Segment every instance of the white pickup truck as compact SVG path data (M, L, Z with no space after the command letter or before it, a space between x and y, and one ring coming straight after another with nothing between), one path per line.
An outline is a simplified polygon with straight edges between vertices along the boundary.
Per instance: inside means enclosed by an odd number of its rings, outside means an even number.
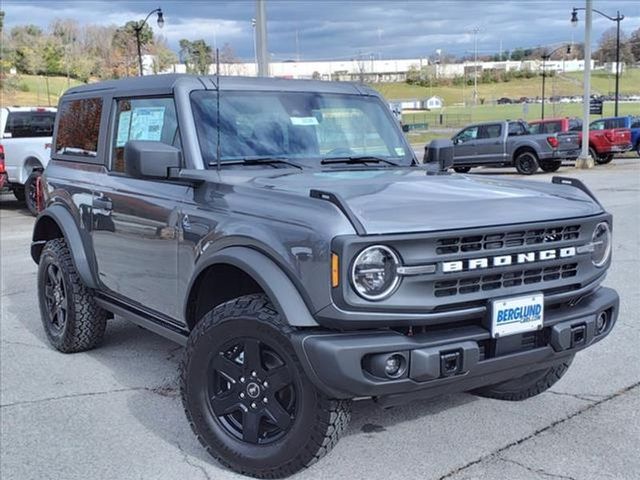
M0 183L4 183L14 194L17 199L25 202L30 211L35 215L38 211L38 193L39 177L46 166L50 156L51 142L56 112L56 108L44 107L1 107L0 112L0 131L2 135L0 139L0 177L2 177L2 160L4 156L4 169L6 173L6 179L0 178Z

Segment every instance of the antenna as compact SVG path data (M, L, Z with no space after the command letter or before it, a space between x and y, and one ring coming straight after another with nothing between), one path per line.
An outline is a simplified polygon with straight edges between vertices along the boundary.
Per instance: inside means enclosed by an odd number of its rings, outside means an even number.
M216 84L217 88L216 99L217 121L217 137L216 158L217 170L220 171L221 165L221 156L220 133L220 67L219 50L220 49L216 48Z

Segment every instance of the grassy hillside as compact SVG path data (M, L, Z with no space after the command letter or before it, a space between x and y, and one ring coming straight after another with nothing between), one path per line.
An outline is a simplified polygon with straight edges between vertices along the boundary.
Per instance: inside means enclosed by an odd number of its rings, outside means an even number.
M419 98L425 98L434 95L442 97L448 107L462 103L464 98L468 104L472 101L473 86L458 86L424 87L399 83L382 83L371 85L388 99ZM478 90L479 98L484 98L487 103L502 97L512 98L541 96L541 77L526 79L514 79L508 82L489 84L478 84ZM583 88L581 71L547 78L546 96L561 95L582 95ZM599 71L592 73L592 91L602 94L607 94L615 90L615 76ZM630 69L623 74L620 80L620 90L622 94L640 93L640 69Z
M68 88L72 86L78 85L82 82L72 79L68 81L66 77L50 77L27 75L18 75L16 76L9 76L3 81L2 96L0 103L4 106L8 105L31 106L56 106L60 95ZM48 82L49 95L47 95L47 80Z

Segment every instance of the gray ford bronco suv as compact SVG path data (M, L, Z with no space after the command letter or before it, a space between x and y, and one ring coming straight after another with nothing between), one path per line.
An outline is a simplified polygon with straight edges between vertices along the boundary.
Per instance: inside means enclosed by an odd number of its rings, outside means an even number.
M617 319L619 299L615 291L601 286L611 259L611 218L585 186L574 180L557 177L546 183L451 174L451 141L433 143L427 165L419 163L384 101L368 87L345 83L246 78L166 75L111 81L69 89L60 100L51 158L43 177L45 208L35 222L31 254L38 267L38 292L43 324L50 343L63 353L93 349L103 338L108 318L116 314L185 346L180 388L187 419L204 448L224 465L248 475L267 478L288 476L321 458L334 446L348 424L350 399L368 397L386 405L460 390L503 400L524 400L549 388L565 373L575 353L606 337Z

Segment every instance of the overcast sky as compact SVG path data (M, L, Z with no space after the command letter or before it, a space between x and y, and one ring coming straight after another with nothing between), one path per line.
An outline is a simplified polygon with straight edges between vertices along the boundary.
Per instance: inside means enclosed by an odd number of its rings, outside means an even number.
M497 53L501 45L504 50L520 47L532 47L583 39L584 12L580 12L580 26L572 28L569 21L572 6L583 7L585 0L538 0L498 1L488 0L408 1L322 0L308 1L286 0L267 0L269 51L278 60L295 59L298 54L302 60L325 59L350 59L362 54L372 53L383 58L410 58L431 56L437 49L457 55L464 55L473 52L473 27L479 27L478 48L480 53ZM178 50L178 41L182 38L193 40L202 38L212 45L229 43L239 57L250 60L254 55L252 19L255 15L255 0L143 1L55 1L3 0L2 7L6 11L5 28L31 22L45 28L53 18L73 18L82 23L114 24L118 26L130 20L139 20L159 5L165 13L165 26L160 32L153 18L151 24L155 31L165 36L171 48ZM594 7L615 17L616 9L626 16L621 28L628 33L640 27L640 0L594 0ZM616 24L594 14L594 45L605 30Z

